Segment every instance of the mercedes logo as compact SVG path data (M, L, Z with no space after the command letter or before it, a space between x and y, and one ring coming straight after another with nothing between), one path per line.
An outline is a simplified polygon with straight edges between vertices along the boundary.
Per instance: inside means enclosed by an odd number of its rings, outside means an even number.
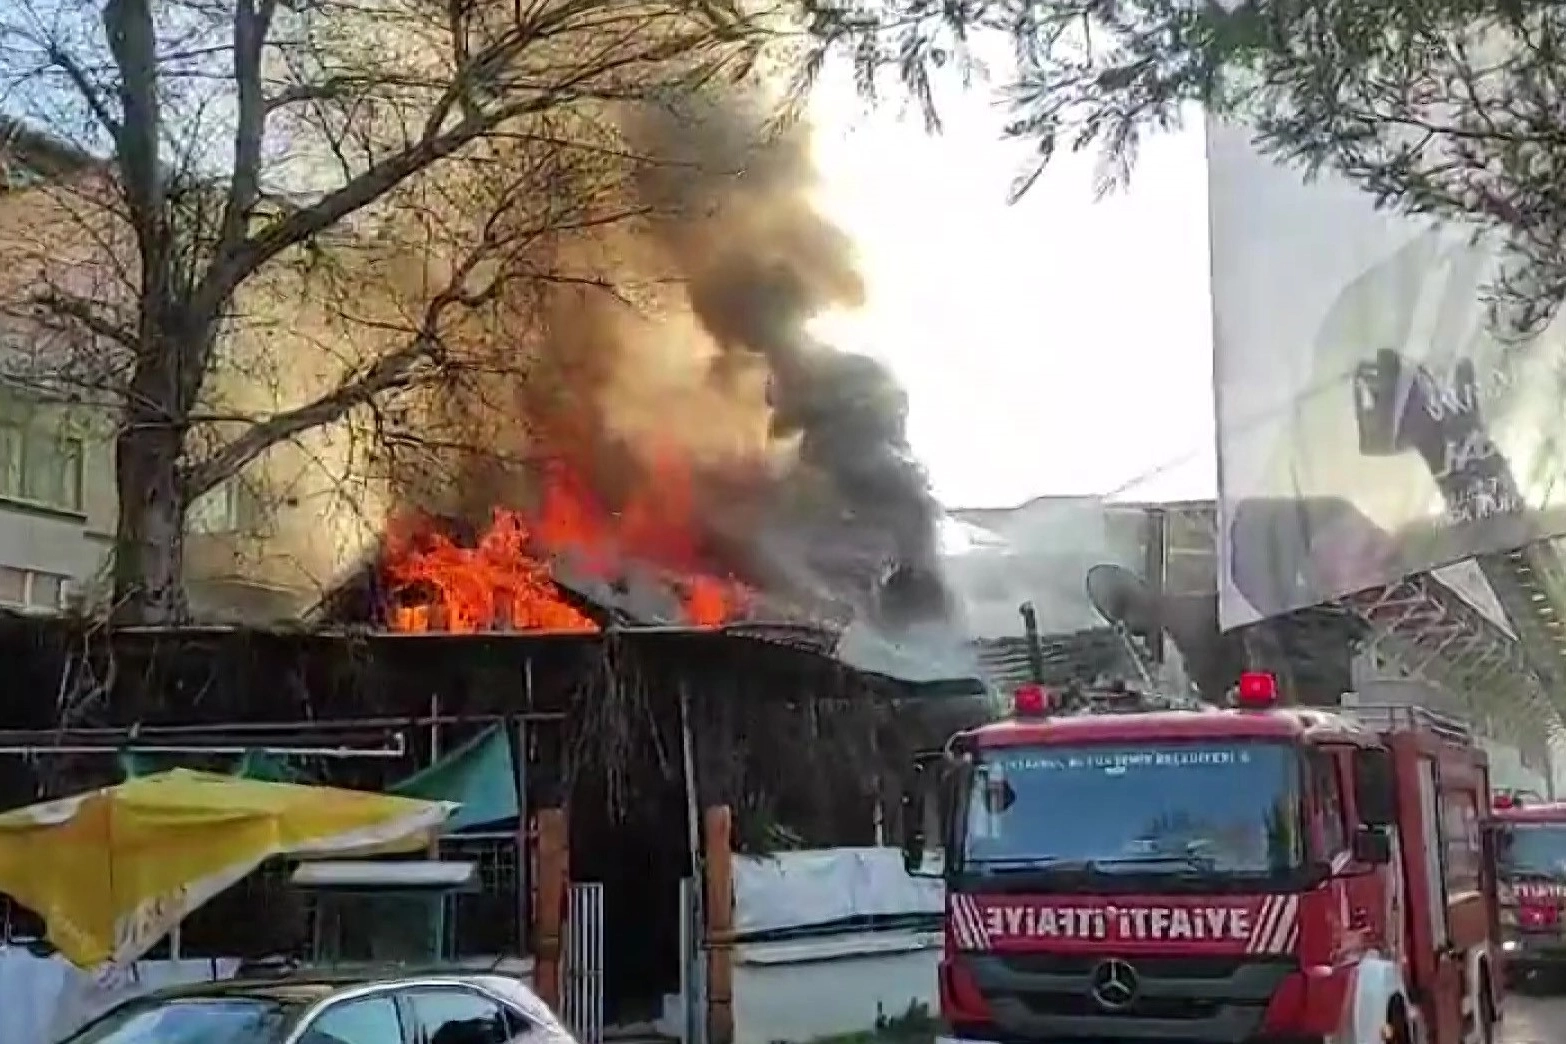
M1137 994L1138 978L1134 968L1128 962L1118 959L1109 959L1097 964L1091 975L1091 994L1100 1007L1108 1011L1124 1010L1133 1002Z

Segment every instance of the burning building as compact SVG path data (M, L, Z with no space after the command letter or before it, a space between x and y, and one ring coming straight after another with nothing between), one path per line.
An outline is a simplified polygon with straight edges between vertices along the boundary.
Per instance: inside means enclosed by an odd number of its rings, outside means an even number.
M407 441L451 448L389 463L392 507L378 545L317 609L317 619L413 631L591 631L613 624L714 626L743 622L841 629L850 623L893 638L913 628L957 646L935 544L939 509L906 439L906 397L884 364L824 344L809 332L814 316L863 302L852 244L814 208L808 138L802 130L760 138L756 119L732 105L695 112L670 109L626 121L624 135L648 161L619 190L639 218L549 245L551 265L600 276L600 286L557 286L499 313L492 352L505 354L481 381L455 385L407 416Z
M480 722L507 724L518 737L521 834L531 812L569 807L573 877L602 881L620 955L645 934L651 958L628 957L606 973L627 989L670 990L678 879L692 872L685 828L690 804L732 806L740 848L869 844L910 746L910 717L893 709L916 689L895 670L859 670L832 654L842 633L957 642L934 550L938 509L906 441L905 396L880 362L840 352L810 335L812 317L863 297L850 243L812 208L808 143L799 131L758 141L754 120L731 110L640 116L624 133L650 161L617 189L635 220L545 243L551 272L578 271L501 306L473 329L475 358L488 364L386 420L393 445L418 445L418 455L383 459L388 510L373 517L378 538L318 605L309 628L91 629L74 620L0 623L0 649L36 700L14 702L0 730L48 730L75 750L122 747L159 728L214 744L291 747L318 733L347 748L371 740L397 758L310 758L323 781L379 787L457 743ZM36 762L0 761L0 784L26 796L108 781L113 759L88 753L35 772ZM300 499L297 538L309 541L311 502Z

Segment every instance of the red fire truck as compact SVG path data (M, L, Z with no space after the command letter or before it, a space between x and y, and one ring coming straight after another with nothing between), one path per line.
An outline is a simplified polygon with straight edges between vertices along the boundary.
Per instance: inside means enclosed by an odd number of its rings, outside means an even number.
M1487 760L1463 726L1413 708L1356 708L1356 716L1280 706L1271 675L1245 674L1231 709L1051 713L1051 695L1034 685L1017 692L1013 717L959 733L937 754L921 755L904 806L904 847L910 873L943 875L948 893L938 995L948 1044L1126 1041L1454 1044L1492 1041L1499 1016L1498 915L1494 877L1483 855L1481 818L1489 809ZM924 858L932 830L942 838L938 861Z
M1502 924L1502 947L1509 973L1530 976L1546 973L1557 979L1566 971L1566 933L1563 929L1562 906L1566 898L1566 803L1536 801L1523 794L1496 794L1493 803L1493 831Z

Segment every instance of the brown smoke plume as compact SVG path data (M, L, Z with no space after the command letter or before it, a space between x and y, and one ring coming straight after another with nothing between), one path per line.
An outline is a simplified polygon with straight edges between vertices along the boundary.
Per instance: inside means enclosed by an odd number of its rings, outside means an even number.
M875 360L835 350L808 334L809 320L825 311L862 305L865 291L848 238L814 208L810 195L816 179L804 128L762 135L762 120L736 103L688 103L619 119L618 130L633 152L647 159L617 189L647 213L635 223L553 245L556 263L602 277L632 296L627 302L593 288L557 287L547 291L528 350L531 360L498 414L487 407L490 445L527 446L534 456L565 457L609 506L650 480L661 456L677 452L691 465L698 520L723 569L761 589L844 605L891 628L945 616L949 607L936 556L937 506L906 437L907 398L888 370ZM471 469L448 487L462 493L445 508L475 520L492 504L527 502L509 479Z

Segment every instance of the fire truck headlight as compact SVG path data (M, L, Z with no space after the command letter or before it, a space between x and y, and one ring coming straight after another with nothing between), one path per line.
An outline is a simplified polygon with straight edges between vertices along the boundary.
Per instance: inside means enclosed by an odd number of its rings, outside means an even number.
M1503 953L1511 954L1516 952L1521 948L1517 939L1507 939L1502 942L1502 949Z

